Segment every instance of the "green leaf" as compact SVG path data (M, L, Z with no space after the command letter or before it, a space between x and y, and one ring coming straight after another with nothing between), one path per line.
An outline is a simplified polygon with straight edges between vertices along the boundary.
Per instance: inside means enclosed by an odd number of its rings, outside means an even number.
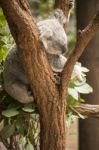
M75 86L73 87L80 86L81 86L85 84L86 82L86 78L83 78L85 79L81 82L77 80L75 81L74 82Z
M6 139L12 135L14 134L15 130L15 125L13 123L12 125L8 125L3 128L0 132L0 135L1 139Z
M79 101L74 99L71 95L68 95L68 100L67 98L68 103L68 107L69 105L73 106L77 106L79 103Z
M21 118L18 118L16 121L15 126L16 124L16 128L18 132L18 133L23 134L24 134L25 130L25 119Z
M7 52L7 47L6 46L2 46L2 48L0 50L0 58L1 60L5 60Z
M81 86L75 87L76 90L80 93L84 94L88 94L92 92L93 92L93 90L91 86L86 83Z
M12 108L10 109L8 109L2 112L2 115L6 117L10 117L15 116L19 114L19 111L15 110L17 109Z
M33 145L29 142L28 143L26 146L26 150L34 150L34 149Z
M3 24L5 25L6 24L6 20L3 14L3 12L1 8L0 9L0 25L4 25Z
M77 90L76 90L73 88L68 88L68 94L72 96L74 99L78 100L78 94Z
M28 112L30 113L34 111L33 104L29 104L25 105L22 109L23 111Z
M21 149L25 149L25 146L27 142L26 137L22 137L22 139L21 137L18 143L19 148Z
M89 72L89 69L85 67L82 67L82 71L85 72Z
M21 108L22 106L22 104L17 101L14 102L10 101L12 102L8 105L8 109L15 109L16 110Z
M78 112L78 114L79 118L83 119L87 118Z

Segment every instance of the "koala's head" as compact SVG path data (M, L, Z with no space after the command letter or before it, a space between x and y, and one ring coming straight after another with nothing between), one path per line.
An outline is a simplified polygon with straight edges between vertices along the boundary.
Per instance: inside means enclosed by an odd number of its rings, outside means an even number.
M67 50L67 36L65 32L63 27L56 21L57 22L52 23L52 26L50 27L52 31L51 37L50 35L47 39L46 37L46 49L47 53L51 54L58 55L65 53Z
M52 16L53 17L49 16L51 17L42 21L38 22L38 25L37 23L40 33L40 37L41 41L42 41L47 53L51 54L58 55L65 53L67 50L67 36L63 27L63 26L64 25L59 22L63 22L64 18L63 15L64 17L62 10L58 9L59 10L55 10L55 11Z

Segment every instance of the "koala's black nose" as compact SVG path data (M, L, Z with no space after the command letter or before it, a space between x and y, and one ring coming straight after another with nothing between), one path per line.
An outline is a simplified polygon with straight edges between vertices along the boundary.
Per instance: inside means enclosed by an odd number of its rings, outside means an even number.
M62 54L66 52L67 50L67 46L65 45L61 45L61 48Z

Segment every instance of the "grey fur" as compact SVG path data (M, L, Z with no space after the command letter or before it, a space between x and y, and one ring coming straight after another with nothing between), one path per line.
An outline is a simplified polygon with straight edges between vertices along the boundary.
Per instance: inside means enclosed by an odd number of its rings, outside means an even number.
M66 61L64 56L61 55L65 52L66 52L67 48L67 37L63 28L64 18L63 12L60 10L56 10L53 14L52 16L45 20L38 22L37 25L40 31L40 38L46 50L46 52L48 56L49 63L50 63L53 70L53 71L58 72L62 71L63 66ZM29 84L26 77L21 60L19 55L18 50L16 46L13 46L8 52L7 59L6 57L4 68L4 74L3 72L4 80L4 86L7 93L15 99L22 103L29 103L34 101L34 99L29 88ZM58 15L55 15L56 14Z

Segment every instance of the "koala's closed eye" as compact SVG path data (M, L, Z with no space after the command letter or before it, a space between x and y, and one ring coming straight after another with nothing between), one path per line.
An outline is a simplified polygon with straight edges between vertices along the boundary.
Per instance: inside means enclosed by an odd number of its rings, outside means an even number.
M52 40L52 37L51 36L46 39L50 41Z

